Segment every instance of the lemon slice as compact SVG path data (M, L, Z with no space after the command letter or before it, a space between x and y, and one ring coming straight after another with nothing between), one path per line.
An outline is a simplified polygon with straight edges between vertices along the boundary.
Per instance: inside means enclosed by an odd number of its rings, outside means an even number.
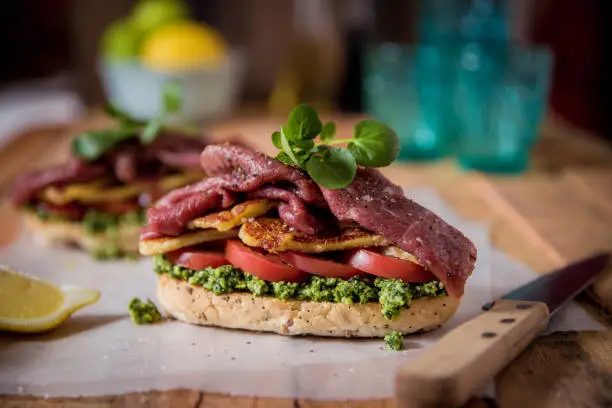
M29 333L48 331L57 327L73 313L82 308L98 301L100 294L99 290L85 289L68 285L56 286L42 280L13 271L6 267L0 267L0 330Z

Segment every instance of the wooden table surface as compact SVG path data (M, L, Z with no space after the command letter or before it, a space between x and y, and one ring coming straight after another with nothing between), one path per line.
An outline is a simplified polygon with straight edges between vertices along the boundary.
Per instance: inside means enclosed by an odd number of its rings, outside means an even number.
M534 151L532 169L519 177L488 177L477 173L460 171L451 160L427 164L396 164L384 170L389 178L405 187L432 186L460 213L470 219L487 221L491 225L493 242L510 255L542 273L598 250L612 250L612 147L552 117L543 126L542 137ZM612 407L612 329L604 332L582 332L556 333L541 337L496 378L497 395L494 401L474 400L469 406L530 407ZM329 408L346 407L394 407L393 399L355 402L336 401L318 402L303 400L237 397L188 390L174 390L165 392L138 393L101 398L47 399L25 396L0 396L0 408L19 407L72 407L95 408L143 406L156 407L311 407ZM27 167L41 167L65 158L70 137L83 129L105 126L107 121L94 114L71 126L38 127L22 133L0 151L0 196L6 198L13 175ZM247 137L249 142L264 151L271 152L273 148L269 142L269 135L284 119L244 116L211 126L208 130L215 139L240 134ZM584 307L608 327L612 327L612 272L597 282L589 293L581 296L579 300ZM339 132L350 131L356 117L338 117ZM13 210L4 201L0 213Z

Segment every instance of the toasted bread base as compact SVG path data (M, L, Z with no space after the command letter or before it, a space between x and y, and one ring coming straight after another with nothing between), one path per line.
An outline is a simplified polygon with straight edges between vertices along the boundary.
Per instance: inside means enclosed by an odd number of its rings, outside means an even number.
M236 293L217 295L205 289L171 277L164 273L158 276L157 297L160 305L171 316L179 320L192 324L267 332L273 332L284 335L308 335L338 337L382 337L394 329L405 334L436 329L452 317L460 304L460 299L451 297L425 298L414 300L409 307L393 320L388 320L383 317L380 303L357 304L349 305L337 303L282 300L271 297L258 297L248 293Z
M105 246L112 245L116 245L122 253L137 254L139 241L140 227L136 225L132 226L123 226L118 228L116 237L112 238L102 233L93 234L87 233L81 223L77 222L55 221L41 220L35 214L24 212L22 214L26 227L37 241L46 245L57 245L62 246L71 245L75 245L83 249L88 252L92 253Z

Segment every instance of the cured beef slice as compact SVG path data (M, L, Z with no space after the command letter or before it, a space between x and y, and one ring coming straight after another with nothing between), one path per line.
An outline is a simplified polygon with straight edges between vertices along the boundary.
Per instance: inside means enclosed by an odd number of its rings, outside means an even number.
M376 232L394 243L403 250L412 254L432 272L445 286L450 294L460 297L463 293L465 282L471 273L476 259L477 252L473 243L460 232L429 210L406 197L401 188L393 184L376 169L359 169L355 179L347 188L336 190L321 189L332 213L341 221L354 221L366 229Z
M279 208L279 216L289 225L305 233L313 234L322 229L324 225L308 211L307 204L324 206L325 202L317 185L299 170L263 154L242 146L227 143L220 145L210 145L202 152L201 159L202 169L211 177L197 183L172 191L160 199L147 213L148 227L146 237L154 237L154 233L174 236L182 234L189 221L214 209L226 208L234 203L238 194L244 194L254 198L267 198L281 201Z
M117 181L127 184L142 181L154 180L165 171L169 169L195 169L200 170L200 155L205 146L205 142L198 138L176 134L162 134L149 145L143 146L137 139L129 139L116 146L95 162L88 163L75 157L63 164L18 176L14 181L13 185L12 200L15 205L22 205L28 203L41 190L49 186L60 186L72 183L86 182L104 176L113 176Z

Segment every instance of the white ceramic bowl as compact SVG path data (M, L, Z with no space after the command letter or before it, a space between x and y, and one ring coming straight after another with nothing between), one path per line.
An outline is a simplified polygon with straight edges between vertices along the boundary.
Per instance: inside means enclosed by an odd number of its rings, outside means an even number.
M161 109L161 94L164 83L169 80L178 84L182 89L182 107L180 113L172 116L171 121L181 121L200 122L225 115L233 108L236 102L243 74L243 60L241 54L236 52L231 54L225 62L217 67L204 67L190 70L167 72L154 71L143 66L137 61L112 61L102 59L99 63L99 72L108 100L115 104L136 118L146 120L156 115Z

